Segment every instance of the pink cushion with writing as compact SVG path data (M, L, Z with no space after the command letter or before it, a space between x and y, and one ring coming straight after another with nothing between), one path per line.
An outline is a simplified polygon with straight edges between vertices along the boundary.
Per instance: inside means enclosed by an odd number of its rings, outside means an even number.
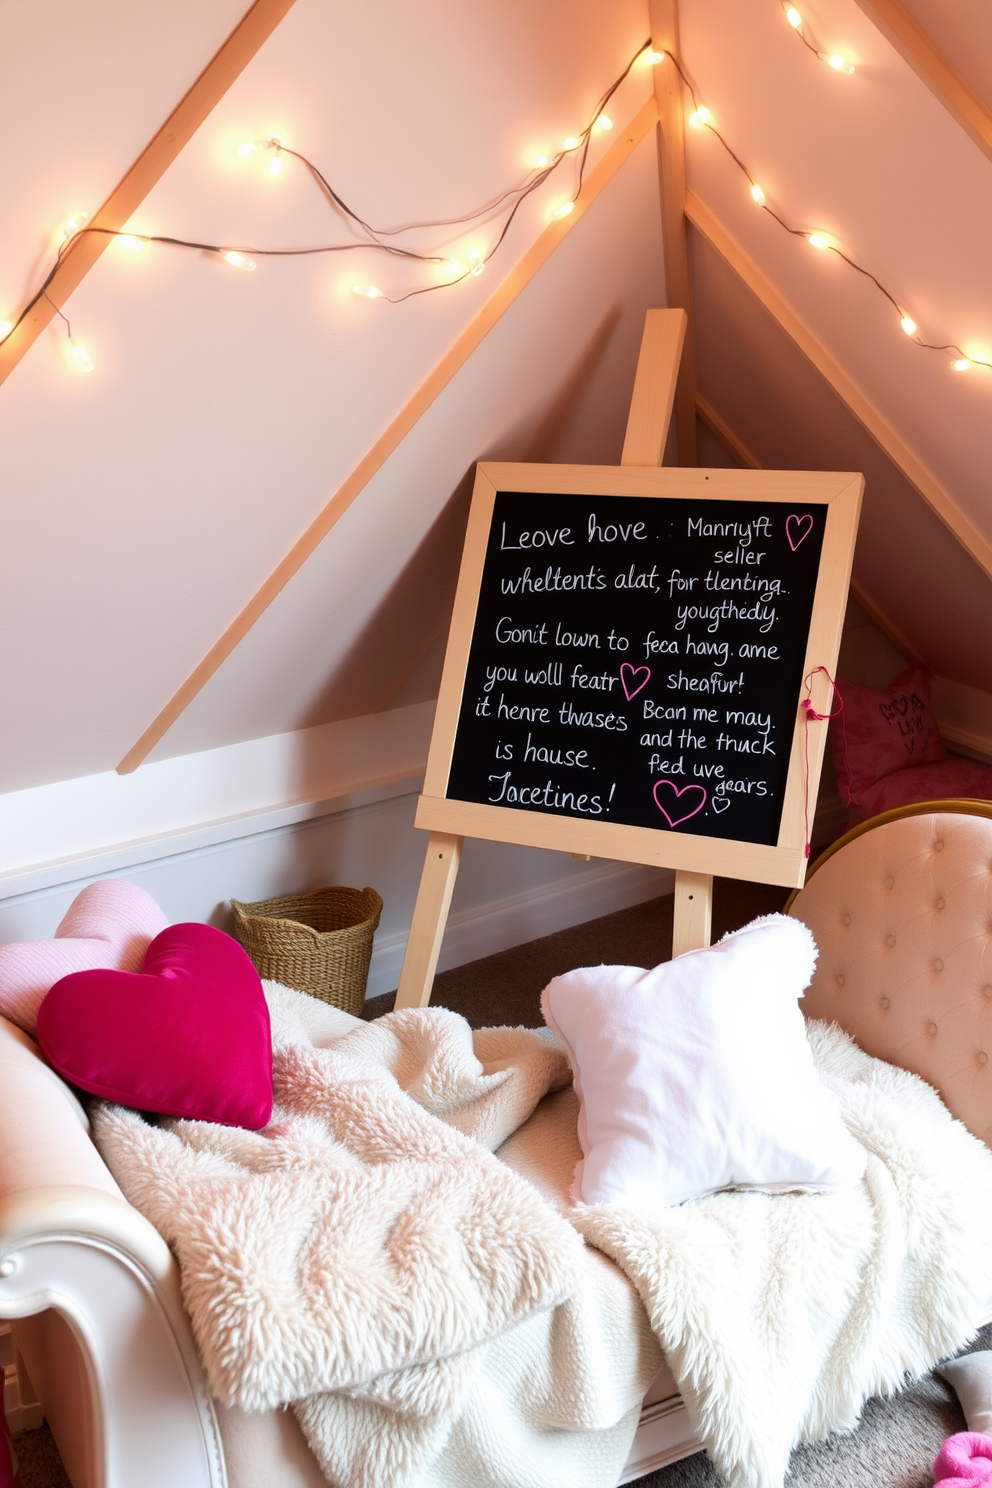
M38 1010L45 995L56 981L73 972L98 968L114 968L137 972L151 941L170 923L152 897L132 882L111 879L89 884L76 896L55 932L55 940L19 942L0 947L0 1013L34 1036Z
M206 925L188 922L165 929L148 947L141 973L102 969L80 971L59 980L46 995L38 1014L38 1039L45 1057L64 1078L88 1092L145 1111L257 1129L269 1122L272 1106L272 1055L268 1008L257 971L242 946L221 931Z
M992 800L992 767L970 760L955 758L936 764L924 765L896 771L865 787L856 806L852 809L848 821L849 828L876 814L915 802L959 798Z
M858 806L864 791L879 779L903 768L945 761L946 752L932 708L928 676L922 667L915 665L904 670L883 692L840 680L837 685L844 706L832 729L834 759L840 796L845 805Z

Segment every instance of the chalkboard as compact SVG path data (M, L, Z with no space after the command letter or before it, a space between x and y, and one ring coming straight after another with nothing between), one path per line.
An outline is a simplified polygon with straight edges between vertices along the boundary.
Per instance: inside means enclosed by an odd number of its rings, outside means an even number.
M818 730L808 768L800 703L804 677L816 666L835 666L861 488L859 475L488 465L479 468L420 824L456 829L451 811L431 815L430 795L469 810L461 831L535 843L548 823L547 845L720 872L730 843L756 849L769 881L795 882L807 798L815 802L823 740Z

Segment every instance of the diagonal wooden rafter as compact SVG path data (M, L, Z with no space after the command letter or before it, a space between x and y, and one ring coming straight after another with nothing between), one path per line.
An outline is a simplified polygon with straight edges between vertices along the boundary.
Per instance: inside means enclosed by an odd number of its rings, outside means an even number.
M120 231L294 4L294 0L256 0L89 223L93 226ZM45 293L0 347L0 384L6 379L113 240L103 233L85 233L75 239L66 250Z
M383 465L633 153L658 120L658 107L652 96L625 129L617 131L617 138L587 177L572 213L551 222L500 284L392 422L185 681L116 768L121 775L135 770L268 608Z
M648 0L653 50L665 53L667 59L653 68L654 90L659 112L659 164L663 241L667 306L685 311L689 322L676 386L675 418L679 463L684 466L697 465L695 413L696 377L691 285L685 212L686 173L685 169L683 84L671 57L680 57L677 0Z
M817 337L705 203L693 191L687 191L686 208L688 219L732 268L824 378L900 472L917 491L984 573L992 579L992 544L961 509L956 501L831 355Z
M938 49L926 32L898 0L855 0L858 5L988 158L992 161L992 109L965 81L945 55Z
M764 469L754 454L704 396L697 394L697 412L701 421L745 469ZM850 582L851 594L882 633L907 660L925 664L924 659L915 647L875 602L860 583L852 576Z

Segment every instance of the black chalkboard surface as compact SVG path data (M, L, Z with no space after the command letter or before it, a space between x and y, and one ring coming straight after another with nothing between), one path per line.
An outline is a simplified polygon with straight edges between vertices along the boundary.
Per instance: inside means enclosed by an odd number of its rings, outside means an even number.
M803 883L810 811L815 804L826 726L807 724L800 707L806 675L836 665L863 483L859 474L479 464L425 782L416 824L451 836L472 836L782 884ZM813 705L826 712L830 692L821 678Z
M668 500L499 491L495 500L446 795L465 801L771 845L777 841L827 509L826 504L763 504L752 501Z

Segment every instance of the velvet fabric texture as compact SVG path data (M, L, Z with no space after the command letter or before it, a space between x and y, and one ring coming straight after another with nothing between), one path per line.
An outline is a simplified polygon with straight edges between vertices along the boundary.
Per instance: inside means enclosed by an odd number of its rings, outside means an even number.
M850 810L847 824L849 828L879 813L916 802L956 798L992 800L992 767L965 758L949 758L942 763L914 766L896 771L863 788L856 806Z
M168 926L168 920L151 895L129 881L108 879L89 884L76 897L56 930L54 940L21 942L0 946L0 1013L33 1037L36 1031L37 1015L42 1000L56 981L74 972L98 968L138 971L151 941Z
M102 969L81 971L60 979L46 996L38 1013L38 1037L42 1052L59 1074L85 1091L140 1110L258 1130L270 1120L272 1105L272 1058L269 1013L258 974L246 953L231 937L208 925L188 922L165 929L148 947L141 973Z
M934 1462L933 1469L935 1488L971 1488L992 1483L992 1439L982 1434L970 1431L957 1434L947 1439Z
M841 800L849 807L857 809L865 792L880 779L904 768L943 762L947 756L932 707L928 676L922 667L913 664L898 675L883 692L840 680L837 684L844 710L834 723L832 732L834 759Z

